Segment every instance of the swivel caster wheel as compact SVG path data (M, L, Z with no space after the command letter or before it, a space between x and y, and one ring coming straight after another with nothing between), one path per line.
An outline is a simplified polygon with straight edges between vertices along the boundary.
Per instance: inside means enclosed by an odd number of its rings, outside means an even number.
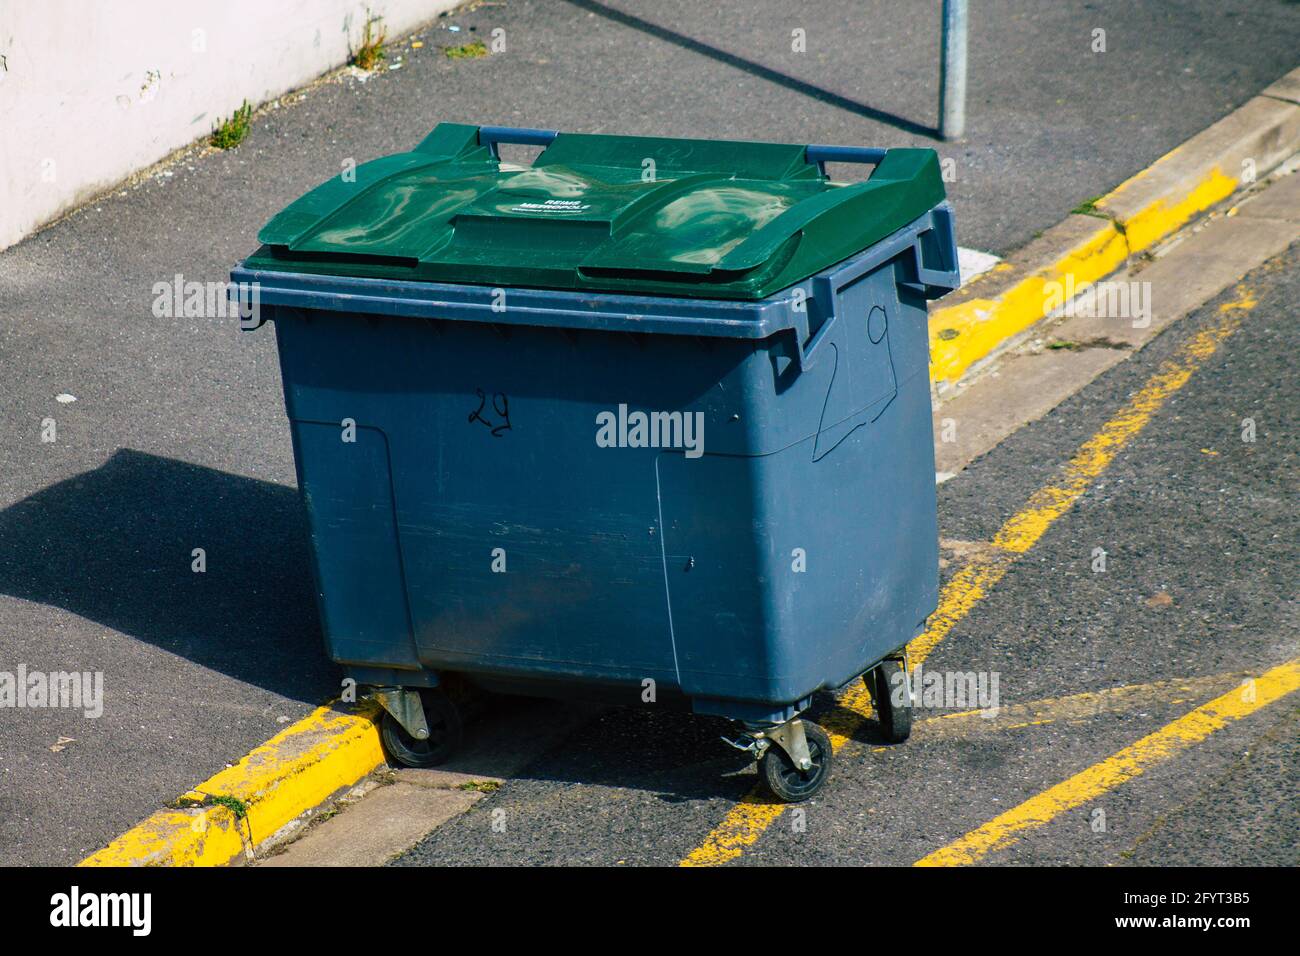
M909 738L912 724L912 702L905 661L901 659L886 659L864 675L863 679L869 690L884 738L888 743L901 743Z
M392 759L405 766L415 768L430 768L445 762L459 746L462 738L462 723L458 709L443 690L432 688L419 691L429 735L425 739L419 739L406 730L390 712L385 711L381 724L381 738L384 748Z
M796 803L808 800L818 793L829 777L832 761L832 748L828 735L817 725L807 721L800 721L808 750L810 766L806 768L797 767L794 760L783 744L773 742L759 760L759 773L767 787L777 799L789 803Z

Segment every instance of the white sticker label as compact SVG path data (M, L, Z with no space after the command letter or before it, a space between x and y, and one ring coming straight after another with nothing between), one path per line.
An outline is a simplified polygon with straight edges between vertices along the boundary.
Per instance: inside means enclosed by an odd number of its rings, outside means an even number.
M549 199L543 202L527 202L521 203L511 208L509 212L538 213L580 213L589 209L590 205L577 200L563 200Z

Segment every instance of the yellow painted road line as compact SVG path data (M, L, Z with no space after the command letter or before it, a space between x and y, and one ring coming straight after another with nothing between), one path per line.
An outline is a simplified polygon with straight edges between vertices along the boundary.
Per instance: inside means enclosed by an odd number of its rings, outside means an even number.
M1166 762L1222 728L1300 689L1300 658L1273 668L1246 686L1225 693L1104 760L1028 800L946 846L917 861L916 866L953 866L973 864L988 854L1016 843L1023 834L1045 825L1063 813L1093 800L1161 763Z
M1251 676L1246 671L1158 681L1102 689L1002 706L994 717L983 709L940 714L914 722L913 738L926 742L969 739L973 737L998 735L1007 731L1063 723L1080 723L1102 715L1123 714L1162 705L1176 705L1223 692ZM849 757L860 753L888 751L891 747L860 743L850 740L840 753Z
M995 535L992 549L973 558L941 588L937 608L928 621L927 630L908 645L911 664L921 664L954 628L1000 581L1016 558L1032 547L1055 520L1065 513L1164 404L1241 324L1237 313L1254 308L1255 300L1247 288L1239 285L1237 298L1221 307L1216 321L1193 335L1110 420L1075 453L1056 480L1035 492L1025 507L1012 516ZM723 864L740 856L782 813L785 805L773 804L757 786L679 863L683 866L709 866ZM870 698L863 683L857 682L838 699L838 707L823 724L837 753L871 715Z
M739 857L758 840L762 833L784 813L787 805L773 802L763 789L757 786L745 796L707 836L704 841L680 862L680 866L690 867L718 865Z
M1091 719L1098 716L1129 713L1159 705L1173 705L1223 692L1251 676L1243 672L1154 681L1108 688L1002 706L993 717L981 709L941 714L918 722L913 730L928 739L965 738L974 734L997 733L1020 728Z
M79 864L83 866L221 866L253 851L254 847L304 812L318 806L336 792L360 780L385 761L376 724L377 706L368 703L353 707L336 703L320 707L185 795L178 803L195 805L160 810Z
M1005 706L996 718L986 718L980 710L941 715L918 722L917 729L920 734L965 735L972 731L994 733L1029 725L1039 725L1112 713L1120 713L1239 681L1245 674L1217 674L1204 677L1160 681L1114 688ZM746 796L683 865L708 865L708 861L724 862L742 855L785 810L785 805L770 802L757 788ZM823 720L823 728L830 727L834 716L842 733L863 722L871 712L868 700L854 705L868 714L839 708ZM837 753L853 752L858 748L851 739L835 745ZM865 694L855 690L853 694L865 698Z
M995 547L1018 554L1028 551L1056 519L1071 507L1090 485L1173 394L1184 386L1194 372L1240 324L1232 315L1233 309L1226 309L1216 324L1199 332L1184 346L1180 357L1165 364L1114 418L1083 445L1067 465L1059 481L1038 490L1023 509L1009 520L993 538ZM1251 309L1255 302L1248 292L1242 292L1236 301L1225 304L1240 309Z

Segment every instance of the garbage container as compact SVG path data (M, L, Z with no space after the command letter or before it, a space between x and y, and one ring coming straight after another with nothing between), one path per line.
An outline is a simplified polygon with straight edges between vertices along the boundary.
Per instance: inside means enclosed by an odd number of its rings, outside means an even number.
M959 284L953 226L934 152L619 136L441 124L412 151L379 159L333 178L287 206L258 234L262 246L231 273L260 323L274 321L301 494L309 517L319 607L329 654L384 704L384 741L397 761L420 766L442 761L460 738L460 717L440 687L452 673L487 689L547 695L595 695L640 706L679 705L740 722L736 745L753 752L771 789L784 800L807 799L825 782L832 752L824 731L800 717L816 692L865 678L891 736L907 736L909 695L887 692L905 667L902 652L937 604L937 535L925 303ZM869 179L847 185L827 179L826 162L874 163ZM502 142L543 147L528 166L500 159Z

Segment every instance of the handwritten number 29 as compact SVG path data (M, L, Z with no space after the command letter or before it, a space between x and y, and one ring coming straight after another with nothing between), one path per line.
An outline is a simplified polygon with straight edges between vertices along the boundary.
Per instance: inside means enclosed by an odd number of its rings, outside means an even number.
M486 417L484 413L488 405L488 398L482 389L475 389L476 393L479 399L478 407L468 415L468 422L478 422L488 428L494 437L502 437L503 433L512 429L509 417L509 408L508 397L502 393L493 393L491 400L491 411Z

